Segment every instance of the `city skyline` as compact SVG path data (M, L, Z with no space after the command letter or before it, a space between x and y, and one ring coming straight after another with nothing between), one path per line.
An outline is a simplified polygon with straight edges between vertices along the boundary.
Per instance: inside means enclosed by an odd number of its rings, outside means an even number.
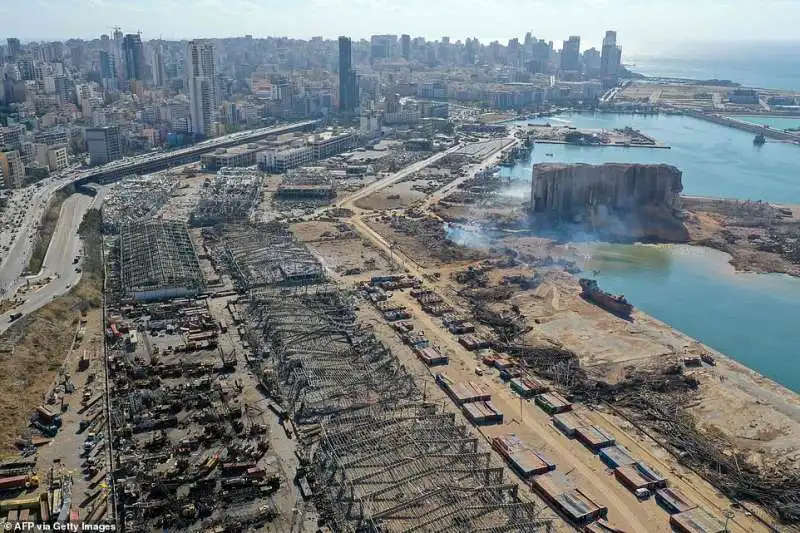
M6 14L8 34L26 41L40 40L91 39L109 31L116 24L126 27L126 33L142 32L143 39L189 40L196 38L219 38L251 35L255 37L284 36L306 39L318 35L330 40L346 34L357 40L376 34L408 34L434 40L450 35L451 42L477 36L482 43L522 36L528 31L541 38L559 43L570 35L580 35L583 48L600 47L604 29L615 28L624 39L628 53L649 53L666 50L690 41L791 40L797 37L791 22L800 16L800 4L782 0L763 0L755 11L742 0L715 0L704 3L702 10L687 0L654 3L632 2L621 3L604 0L567 0L556 5L543 2L512 0L499 9L493 4L480 0L426 2L411 0L397 7L383 0L305 0L278 6L270 2L258 3L248 0L203 0L193 3L191 11L175 0L143 0L132 5L112 0L78 0L68 3L61 0L36 0L16 7ZM181 24L176 27L174 17L181 17ZM219 17L221 10L233 17Z

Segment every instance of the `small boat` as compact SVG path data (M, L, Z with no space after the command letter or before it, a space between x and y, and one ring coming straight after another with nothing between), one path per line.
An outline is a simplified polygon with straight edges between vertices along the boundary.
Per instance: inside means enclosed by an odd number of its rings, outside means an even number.
M552 153L546 153L545 155L548 157L552 157L555 155Z

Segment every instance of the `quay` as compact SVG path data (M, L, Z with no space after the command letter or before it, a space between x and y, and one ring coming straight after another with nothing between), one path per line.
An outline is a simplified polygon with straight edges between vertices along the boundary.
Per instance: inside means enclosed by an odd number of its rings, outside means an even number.
M570 126L543 124L528 124L528 131L533 134L537 144L557 144L583 146L670 149L669 145L637 130L629 127L610 130L600 130L577 128Z

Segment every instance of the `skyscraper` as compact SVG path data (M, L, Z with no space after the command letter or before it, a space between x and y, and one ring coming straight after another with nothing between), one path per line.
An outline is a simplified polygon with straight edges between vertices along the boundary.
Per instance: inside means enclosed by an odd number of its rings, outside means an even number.
M143 80L145 77L145 64L143 46L140 36L137 34L128 34L123 37L121 47L123 60L124 76L126 80Z
M404 33L401 37L401 49L402 57L406 60L410 60L410 35Z
M580 37L574 35L569 37L569 40L563 42L560 65L562 71L580 71Z
M21 54L21 44L19 39L15 38L7 38L7 56L12 60L16 60Z
M101 49L98 53L98 59L101 77L103 79L113 79L117 77L115 65L113 56L107 51Z
M187 48L187 53L185 66L187 77L190 106L191 129L192 133L205 136L213 136L213 125L216 120L216 95L214 49L212 43L205 41L189 41Z
M152 50L151 59L152 79L155 87L161 87L164 83L165 73L163 57L162 51L160 45Z
M352 48L351 39L342 35L339 39L339 107L340 111L354 111L358 104L358 99L356 79L355 73L352 68Z
M616 31L607 31L604 38L601 53L600 75L603 80L610 80L606 83L612 83L616 78L619 73L621 62L621 48L616 43Z

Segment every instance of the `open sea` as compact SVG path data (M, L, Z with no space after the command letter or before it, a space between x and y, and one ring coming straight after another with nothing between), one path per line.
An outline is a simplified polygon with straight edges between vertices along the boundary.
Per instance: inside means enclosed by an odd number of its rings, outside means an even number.
M800 42L776 42L693 43L691 46L679 47L671 51L658 54L626 54L623 58L624 64L632 71L648 76L699 79L726 79L750 87L800 91Z

